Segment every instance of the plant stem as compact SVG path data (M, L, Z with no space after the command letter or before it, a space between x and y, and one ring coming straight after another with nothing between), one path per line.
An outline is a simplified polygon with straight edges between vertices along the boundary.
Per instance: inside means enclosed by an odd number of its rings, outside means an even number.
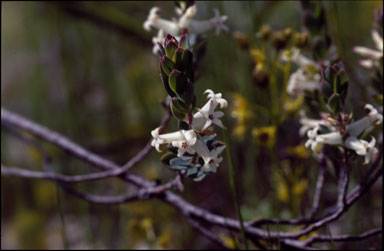
M68 250L68 242L66 237L65 224L63 212L62 213L61 206L60 191L58 187L58 185L56 185L56 191L57 205L60 217L61 225L61 234L63 242L64 249L67 250Z
M239 220L241 233L243 242L246 250L249 250L247 241L244 228L243 220L239 204L235 181L235 173L231 156L230 149L230 145L229 140L227 134L225 130L223 130L224 139L226 143L226 152L228 160L229 166L229 178L231 189L233 196L235 208L238 220Z

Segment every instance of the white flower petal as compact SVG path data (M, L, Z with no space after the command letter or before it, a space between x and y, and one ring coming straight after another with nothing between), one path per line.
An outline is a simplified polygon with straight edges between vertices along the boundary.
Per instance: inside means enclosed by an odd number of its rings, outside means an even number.
M372 30L371 34L372 36L372 38L378 50L383 51L383 40L377 31L378 30Z

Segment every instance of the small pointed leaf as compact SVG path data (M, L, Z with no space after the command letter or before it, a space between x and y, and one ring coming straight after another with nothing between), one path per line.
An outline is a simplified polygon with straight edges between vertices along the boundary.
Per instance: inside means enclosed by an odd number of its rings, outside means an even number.
M169 85L173 92L177 93L180 97L184 92L185 88L186 88L188 83L186 78L184 74L183 73L179 71L174 69L175 70L172 70L169 76Z

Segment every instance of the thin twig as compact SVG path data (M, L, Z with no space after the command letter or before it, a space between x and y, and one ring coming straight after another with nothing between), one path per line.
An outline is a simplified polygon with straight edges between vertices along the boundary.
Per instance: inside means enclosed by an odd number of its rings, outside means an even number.
M231 249L225 244L224 244L222 240L213 233L207 229L202 226L199 222L189 217L187 218L189 223L189 224L199 232L205 237L218 245L221 249L225 249L226 250Z
M323 153L320 157L319 164L319 169L318 174L315 191L313 201L311 212L309 217L307 218L312 219L315 217L315 216L318 210L323 187L324 183L325 175L325 169L326 163L324 154Z
M305 241L305 245L309 245L315 242L321 242L340 241L356 241L365 239L382 233L382 229L376 228L378 229L373 229L358 235L344 235L332 236L332 239L330 236L326 235L315 235L309 238Z

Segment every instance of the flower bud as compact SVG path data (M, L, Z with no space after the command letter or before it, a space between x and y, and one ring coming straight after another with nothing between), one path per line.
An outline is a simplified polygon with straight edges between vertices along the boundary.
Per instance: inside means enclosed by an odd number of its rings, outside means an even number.
M258 33L259 37L266 40L270 37L271 33L271 29L269 25L268 24L264 24L260 29Z
M248 50L250 47L250 40L248 36L243 33L235 31L233 34L233 36L237 42L240 48L244 50Z
M252 75L253 84L258 87L263 88L267 88L269 83L269 73L267 69L261 64L257 64L255 67L253 72Z
M280 50L286 47L288 40L284 34L284 32L282 31L277 31L272 34L272 42L274 47L278 50Z
M308 47L309 39L309 34L307 33L295 33L293 37L293 42L294 46L301 49L306 47L307 45Z
M286 40L289 40L292 36L293 32L291 28L287 28L283 30L283 34Z

